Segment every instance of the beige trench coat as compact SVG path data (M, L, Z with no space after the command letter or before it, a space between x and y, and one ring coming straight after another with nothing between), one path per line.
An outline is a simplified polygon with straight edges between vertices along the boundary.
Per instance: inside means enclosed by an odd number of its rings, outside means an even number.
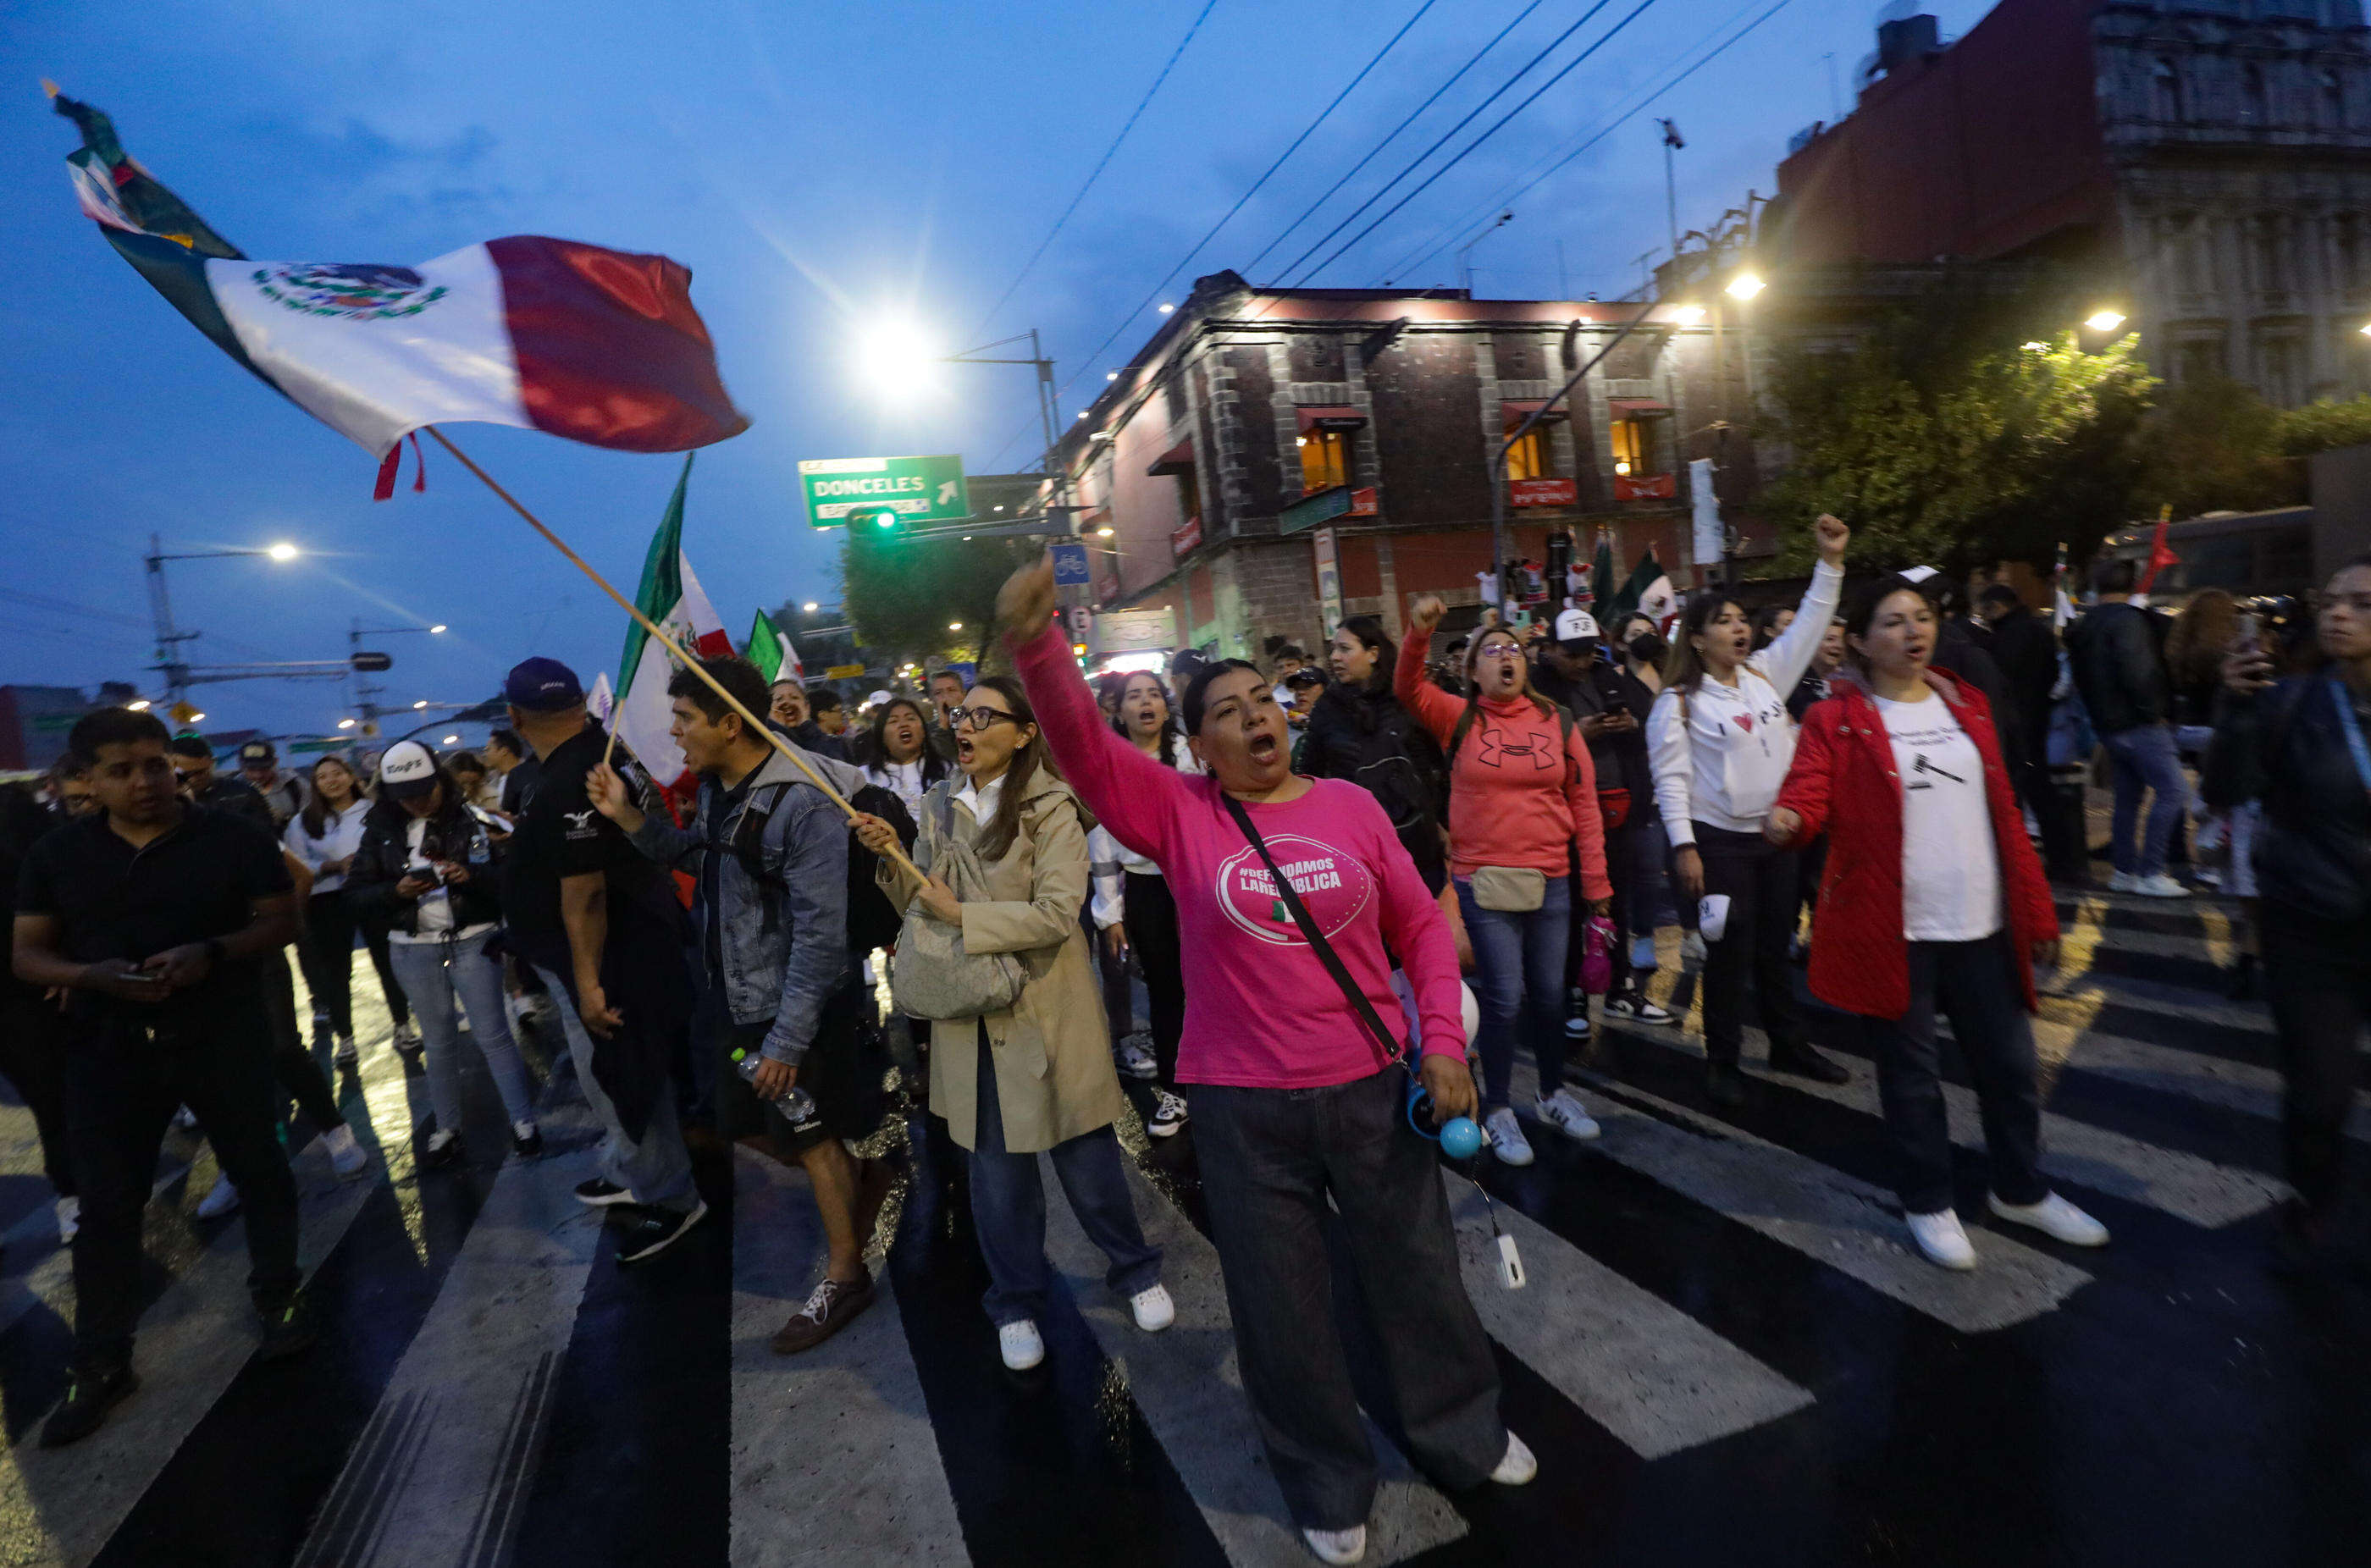
M1035 1153L1116 1122L1125 1102L1113 1061L1095 963L1079 915L1091 883L1084 811L1068 785L1041 768L1029 782L1014 842L1001 860L984 863L990 898L965 902L962 936L966 952L1020 954L1029 977L1013 1009L986 1018L1008 1151ZM931 1108L946 1119L954 1142L966 1150L976 1147L977 1030L968 1020L934 1024L931 1055ZM953 778L936 784L923 801L913 859L927 872L936 861L936 798L960 781ZM896 906L909 911L921 884L885 856L877 878ZM965 804L955 803L951 815L958 843L976 844L982 829Z

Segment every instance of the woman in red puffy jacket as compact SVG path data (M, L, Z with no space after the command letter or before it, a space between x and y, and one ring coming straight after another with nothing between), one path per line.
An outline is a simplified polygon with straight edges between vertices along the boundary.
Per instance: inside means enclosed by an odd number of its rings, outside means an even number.
M1984 695L1928 666L1938 635L1932 605L1908 581L1890 575L1864 594L1845 620L1855 665L1830 678L1835 694L1806 713L1795 758L1764 833L1782 845L1827 831L1829 849L1814 920L1809 984L1815 997L1862 1020L1900 1171L1897 1185L1913 1239L1923 1254L1944 1268L1973 1269L1976 1256L1952 1205L1952 1153L1936 1034L1937 1013L1948 1016L1974 1082L1992 1164L1991 1213L2077 1247L2104 1245L2106 1228L2049 1189L2040 1171L2040 1103L2029 1014L2037 1007L2030 964L2054 964L2059 930L2048 885L2021 823Z

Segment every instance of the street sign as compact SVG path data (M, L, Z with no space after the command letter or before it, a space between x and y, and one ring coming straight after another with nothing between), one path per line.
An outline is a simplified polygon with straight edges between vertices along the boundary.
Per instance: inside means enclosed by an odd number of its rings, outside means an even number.
M1156 609L1106 612L1095 618L1093 646L1098 654L1174 650L1179 644L1174 610L1164 607Z
M859 678L864 674L866 667L861 663L835 665L827 668L824 673L824 677L832 680Z
M798 464L802 490L811 525L818 528L845 525L852 513L869 515L894 514L896 524L906 526L961 520L970 514L962 459L958 455L804 460Z
M1315 528L1312 536L1316 582L1324 628L1330 639L1343 619L1343 597L1336 534L1332 526Z
M359 673L381 673L391 669L392 660L390 655L382 651L359 651L353 653L350 658L351 668Z
M1058 586L1089 586L1092 582L1092 573L1086 545L1076 542L1062 542L1052 545L1055 583Z

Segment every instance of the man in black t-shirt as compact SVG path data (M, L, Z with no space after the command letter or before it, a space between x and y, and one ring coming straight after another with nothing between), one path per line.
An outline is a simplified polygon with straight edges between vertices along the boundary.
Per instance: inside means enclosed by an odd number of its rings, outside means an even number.
M583 689L573 672L557 661L534 657L513 668L504 683L512 726L538 758L538 777L521 807L502 872L509 946L539 973L557 1000L582 1089L607 1132L600 1173L575 1189L586 1205L619 1207L619 1262L638 1262L666 1249L705 1216L678 1123L669 1065L688 1058L693 991L685 954L689 927L670 879L592 804L585 779L602 762L607 737L587 721Z
M81 1232L75 1245L75 1344L72 1384L41 1436L52 1447L86 1437L137 1384L131 1358L140 1301L142 1219L164 1132L176 1106L188 1104L246 1202L251 1292L265 1322L262 1355L274 1359L309 1346L316 1332L298 1289L296 1188L276 1133L277 1110L260 972L295 931L292 884L276 840L247 821L179 797L163 724L149 714L107 708L84 716L73 729L69 747L88 764L101 813L64 824L28 852L17 892L13 969L23 983L66 989L76 1038L67 1059L64 1097L68 1145L82 1198Z

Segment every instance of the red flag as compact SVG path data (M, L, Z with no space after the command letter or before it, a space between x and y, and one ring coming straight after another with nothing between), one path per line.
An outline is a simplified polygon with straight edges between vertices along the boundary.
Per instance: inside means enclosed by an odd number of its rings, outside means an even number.
M2136 592L2144 594L2148 594L2157 576L2166 567L2180 564L2180 557L2169 548L2167 539L2170 516L2161 515L2154 532L2150 558L2138 581Z

